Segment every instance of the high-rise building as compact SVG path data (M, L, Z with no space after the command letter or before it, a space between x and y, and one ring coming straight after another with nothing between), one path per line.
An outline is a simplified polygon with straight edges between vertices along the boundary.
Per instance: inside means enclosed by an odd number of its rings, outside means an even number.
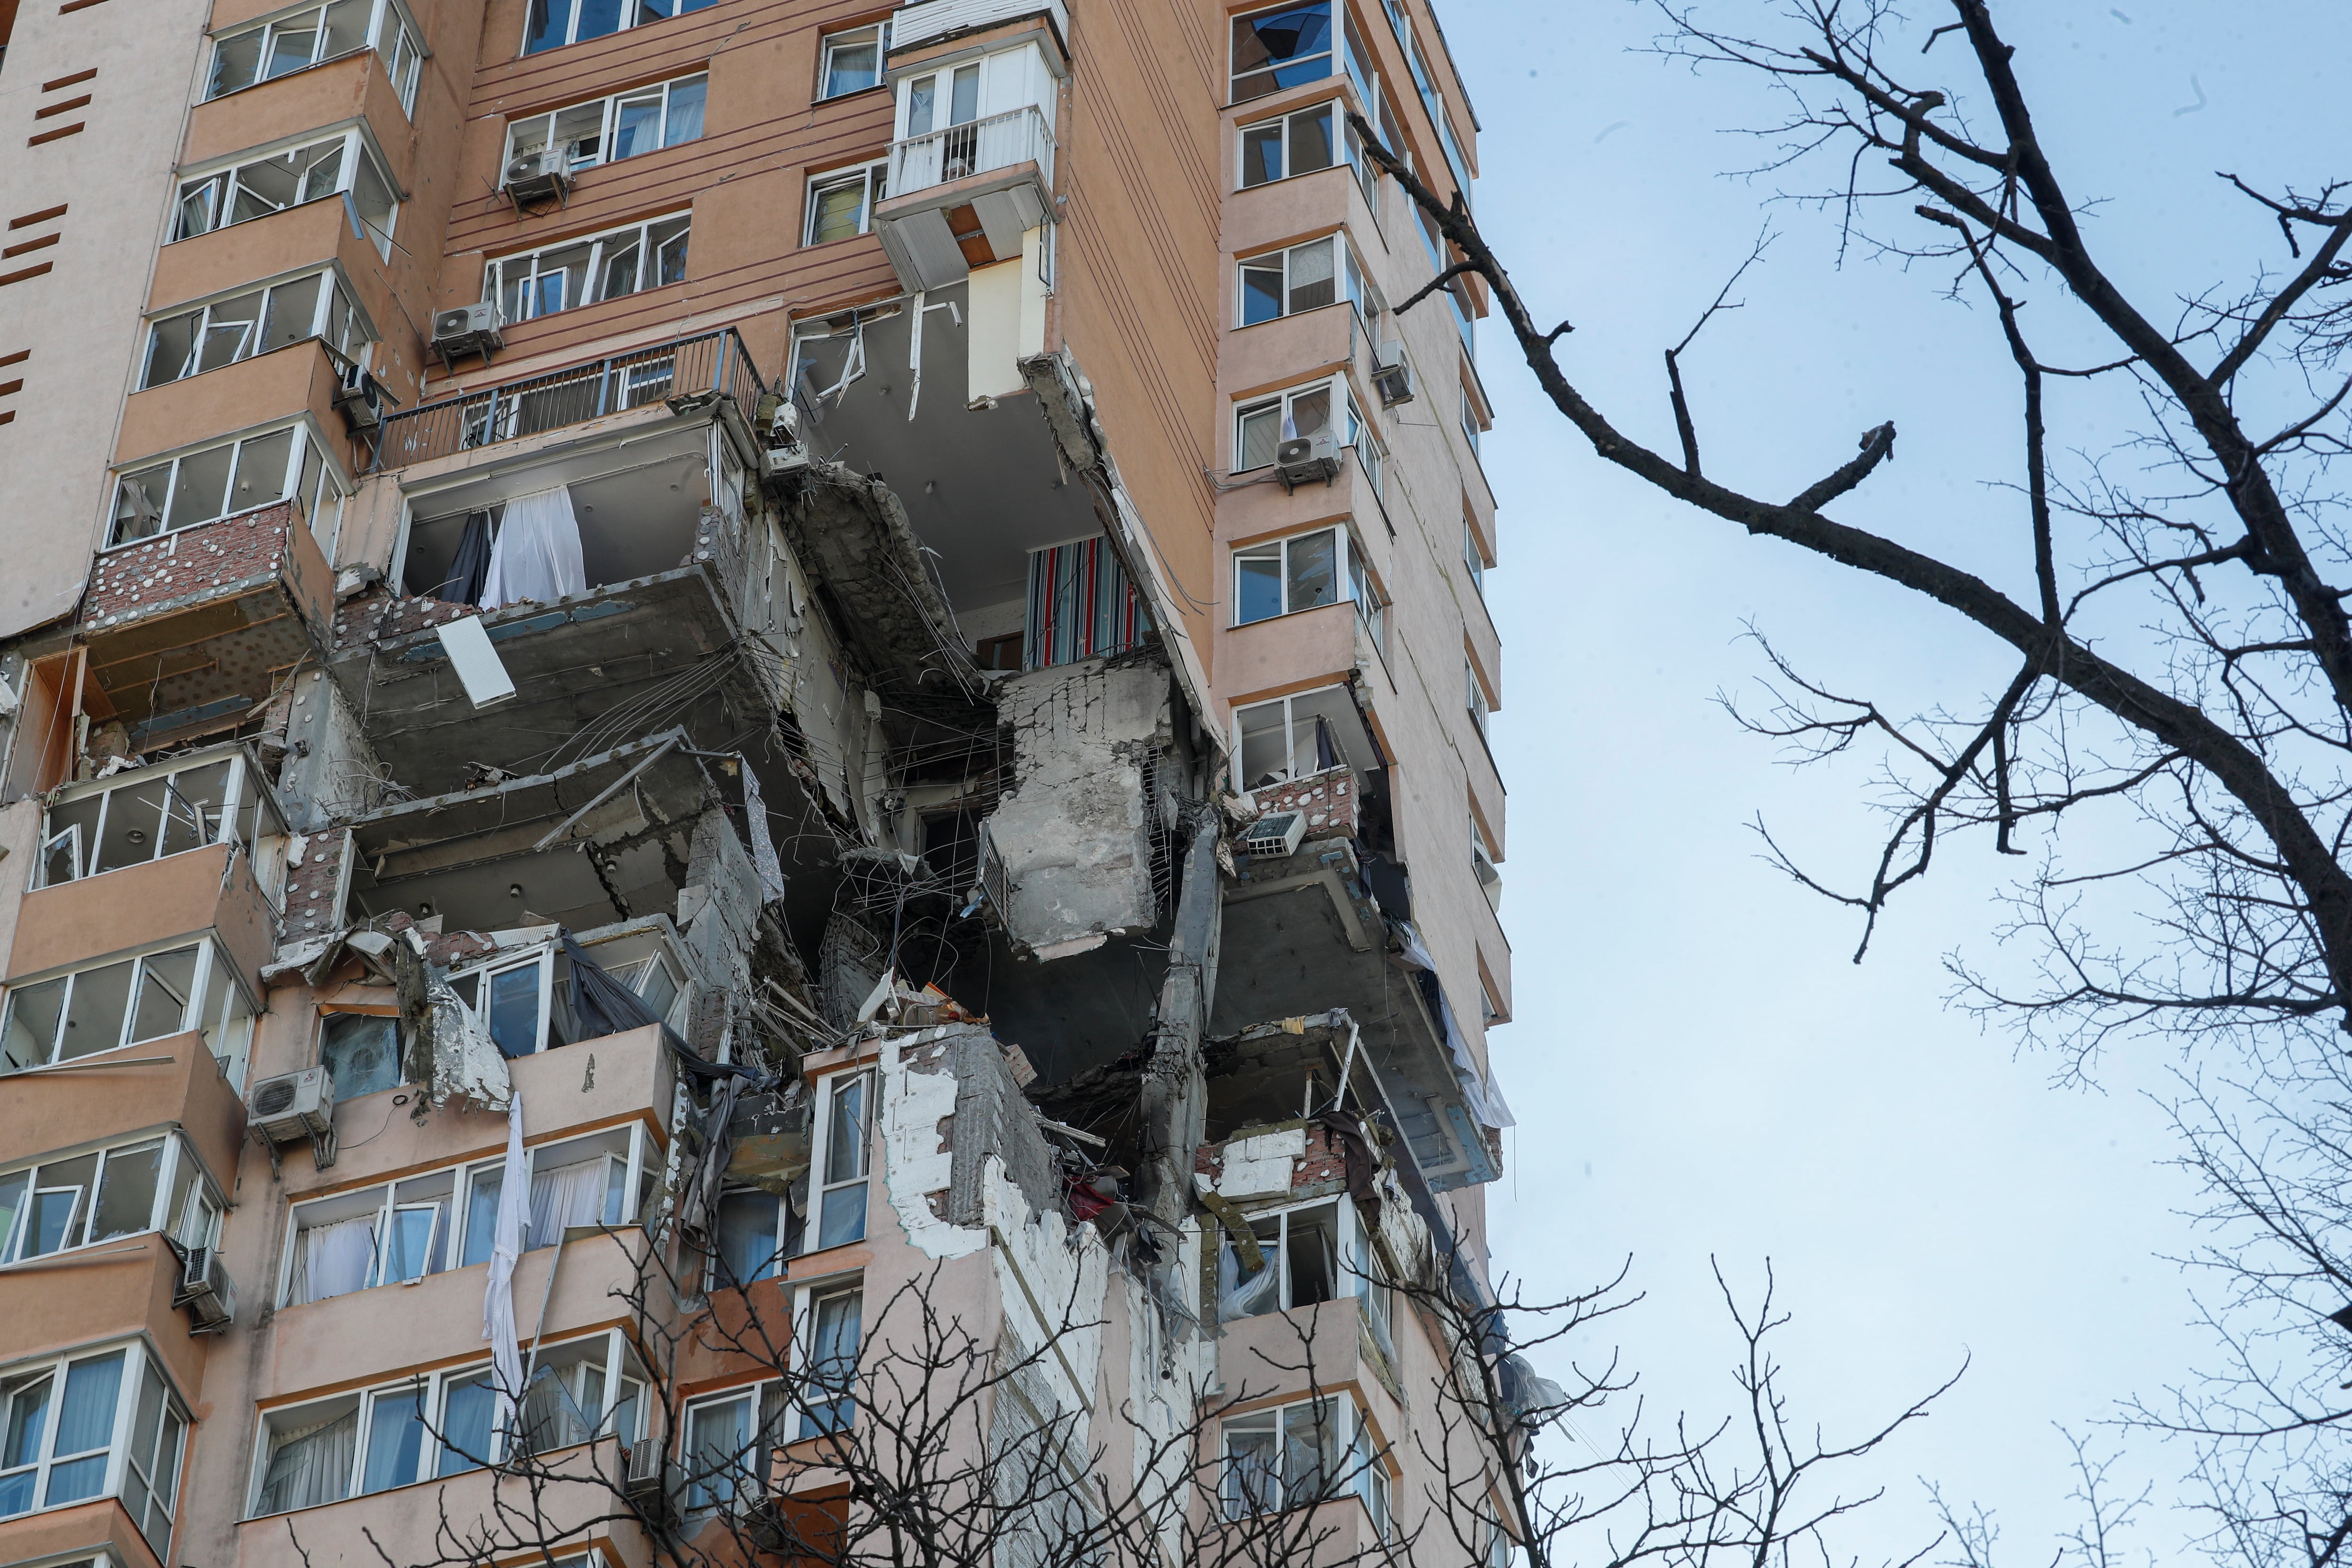
M1484 1202L1510 1120L1486 1061L1512 984L1498 912L1505 793L1486 741L1501 667L1481 579L1496 555L1470 279L1399 311L1447 262L1439 233L1362 150L1374 135L1444 196L1470 190L1476 124L1429 0L0 0L0 1563L104 1568L455 1562L860 1561L925 1391L962 1390L907 1494L939 1498L969 1562L1118 1561L1263 1531L1254 1561L1508 1554L1507 1451L1442 1461L1446 1302L1487 1300ZM1425 1532L1440 1492L1469 1511Z

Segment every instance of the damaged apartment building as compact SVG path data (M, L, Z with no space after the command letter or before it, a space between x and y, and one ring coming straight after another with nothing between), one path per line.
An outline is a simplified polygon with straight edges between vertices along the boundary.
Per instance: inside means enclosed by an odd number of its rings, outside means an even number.
M1223 9L1091 0L135 0L0 1L0 1562L73 1568L467 1562L615 1568L709 1560L862 1561L837 1447L887 1400L917 1296L965 1327L964 1360L1020 1368L975 1405L977 1455L1025 1430L1187 1505L1155 1514L1147 1556L1180 1562L1187 1537L1297 1515L1321 1560L1507 1561L1517 1524L1485 1458L1468 1533L1438 1528L1430 1392L1460 1352L1425 1293L1490 1301L1483 1203L1512 1122L1487 1058L1512 987L1499 911L1505 792L1487 742L1501 650L1482 592L1496 541L1470 278L1400 311L1451 259L1435 230L1361 151L1372 133L1449 198L1470 199L1476 121L1429 0L1307 0ZM1034 1506L980 1553L1006 1563L1055 1562Z

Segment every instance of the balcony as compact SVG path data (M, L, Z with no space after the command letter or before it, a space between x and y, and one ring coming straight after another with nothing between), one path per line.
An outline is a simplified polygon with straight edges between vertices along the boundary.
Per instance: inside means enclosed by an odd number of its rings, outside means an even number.
M211 1172L234 1173L245 1126L244 1107L199 1031L190 1031L136 1046L99 1073L50 1069L9 1075L0 1094L0 1147L13 1160L40 1152L94 1144L139 1129L179 1125Z
M675 406L701 395L724 395L748 412L767 388L736 331L730 329L655 345L404 411L386 420L379 436L373 468L376 471L406 467L663 402Z
M188 1333L188 1321L173 1305L184 1269L178 1254L162 1233L151 1231L118 1241L26 1260L0 1271L0 1321L8 1324L11 1357L26 1359L138 1335L147 1339L180 1389L199 1387L209 1338Z
M1033 16L1050 17L1059 40L1067 39L1071 25L1063 0L926 0L901 6L890 18L890 43L896 54L979 29Z
M229 730L272 693L278 674L328 646L335 577L295 503L287 501L149 538L100 556L79 622L92 675L129 731L130 749L142 752Z
M874 208L874 227L902 283L910 289L937 289L966 279L972 268L1020 258L1025 233L1042 224L1052 198L1054 130L1039 105L1028 105L897 142L892 146L888 183L890 196Z

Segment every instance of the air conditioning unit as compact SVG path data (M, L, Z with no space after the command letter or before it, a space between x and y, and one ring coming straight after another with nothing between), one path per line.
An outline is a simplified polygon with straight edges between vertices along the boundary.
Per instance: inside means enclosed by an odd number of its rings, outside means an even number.
M351 430L357 432L375 429L382 425L387 403L395 403L374 377L355 363L341 365L339 386L333 396L333 405L343 416Z
M648 1520L674 1523L685 1517L686 1478L682 1467L667 1456L663 1443L648 1435L627 1447L623 1484L625 1498Z
M247 1102L251 1125L257 1135L271 1146L325 1136L331 1132L334 1093L331 1073L321 1065L262 1079L254 1086Z
M174 1305L185 1308L191 1316L193 1332L214 1332L224 1331L234 1323L236 1309L235 1289L225 1261L217 1248L184 1248L182 1279L173 1296Z
M503 346L498 309L494 302L486 301L436 312L434 317L430 350L446 362L465 353L480 353L487 358L490 352Z
M1415 392L1412 369L1405 360L1401 342L1391 341L1381 346L1375 356L1375 364L1372 380L1385 407L1391 407L1413 400Z
M1268 813L1248 827L1243 836L1242 847L1252 858L1282 858L1295 853L1303 839L1306 826L1305 814L1296 811Z
M515 205L552 198L566 198L570 186L570 156L568 147L551 147L517 156L507 163L500 185Z
M1281 442L1277 449L1276 467L1286 489L1318 480L1328 482L1340 472L1339 447L1335 436L1326 430L1308 437L1296 437Z

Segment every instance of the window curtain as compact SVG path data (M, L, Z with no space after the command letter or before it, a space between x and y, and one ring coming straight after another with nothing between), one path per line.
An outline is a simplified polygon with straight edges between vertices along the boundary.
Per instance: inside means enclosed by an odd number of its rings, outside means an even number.
M468 513L447 576L433 595L446 603L472 605L480 604L492 556L491 516L486 510Z
M68 1370L54 1439L54 1458L42 1506L52 1507L97 1496L103 1490L114 1424L124 1366L124 1352L77 1362ZM69 1455L89 1456L67 1462Z
M373 1215L364 1215L334 1224L313 1227L301 1233L293 1297L298 1304L312 1302L366 1289L375 1252L375 1221Z
M262 1490L259 1511L267 1515L341 1500L347 1494L360 1426L355 1409L331 1420L299 1428L278 1439L272 1450Z
M605 1181L604 1162L599 1157L534 1173L530 1181L528 1230L525 1249L554 1246L564 1227L597 1224L601 1218Z
M1222 1244L1218 1259L1217 1289L1217 1321L1226 1322L1278 1310L1280 1304L1276 1293L1280 1273L1271 1247L1262 1242L1264 1263L1256 1272L1243 1278L1239 1252L1230 1239Z
M493 549L478 604L488 610L520 602L551 603L564 596L583 594L586 587L579 531L568 489L560 487L509 500Z

